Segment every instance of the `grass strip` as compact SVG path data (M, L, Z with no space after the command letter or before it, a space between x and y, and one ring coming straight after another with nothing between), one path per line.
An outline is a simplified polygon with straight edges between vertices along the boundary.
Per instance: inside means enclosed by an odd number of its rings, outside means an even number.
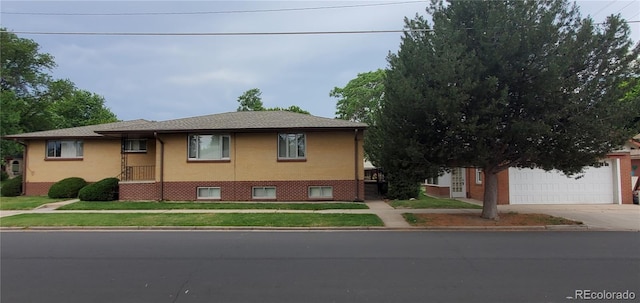
M481 209L481 206L452 199L438 198L424 196L417 200L398 200L390 201L390 205L395 208L401 208L424 209Z
M94 202L81 202L83 201L66 205L57 209L64 210L153 210L176 209L266 209L289 210L315 210L338 209L368 209L365 203L253 203L201 202L197 203L191 202Z
M33 209L42 205L55 202L67 200L72 200L70 199L54 199L44 196L20 196L16 197L0 197L0 210L24 210Z
M113 214L102 214L86 213L82 214L56 213L46 214L23 214L2 218L0 226L5 227L58 226L124 226L128 227L135 226L243 226L254 227L258 226L265 227L339 227L372 226L385 226L380 218L372 214L286 214L278 213L274 214L248 213L200 214L145 214L135 213Z

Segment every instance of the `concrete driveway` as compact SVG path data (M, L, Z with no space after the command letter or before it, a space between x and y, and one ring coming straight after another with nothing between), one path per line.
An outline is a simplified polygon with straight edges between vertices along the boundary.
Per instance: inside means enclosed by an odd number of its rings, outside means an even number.
M542 213L582 222L591 229L629 231L640 231L640 206L634 204L614 205L609 205L498 205L499 211L504 212L514 211L520 213Z

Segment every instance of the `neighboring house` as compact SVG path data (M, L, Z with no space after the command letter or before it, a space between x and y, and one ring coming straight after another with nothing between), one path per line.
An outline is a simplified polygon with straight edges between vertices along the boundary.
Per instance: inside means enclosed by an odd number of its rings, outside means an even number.
M632 189L637 191L640 190L640 133L633 137L633 138L626 142L622 149L622 150L630 152L631 164ZM636 197L638 194L636 191Z
M23 169L23 159L20 157L6 157L4 163L7 163L6 168L3 164L3 167L9 178L13 178L17 176L22 175Z
M386 192L386 182L383 171L376 167L369 161L365 160L363 165L364 167L365 196L365 200L382 200Z
M498 204L629 204L633 203L631 184L631 160L630 153L626 151L620 151L609 154L600 167L586 167L580 178L568 177L558 171L547 172L541 169L528 169L510 168L498 174ZM442 176L425 180L425 189L428 194L436 196L457 198L458 197L483 200L484 190L484 174L480 168L462 168L453 168Z
M138 120L6 136L25 145L25 167L24 190L26 195L45 195L52 184L67 177L80 177L91 183L107 177L120 178L119 194L121 200L199 200L244 201L253 200L276 201L338 200L345 201L360 201L364 199L363 136L366 124L282 111L250 111L225 113L157 122Z

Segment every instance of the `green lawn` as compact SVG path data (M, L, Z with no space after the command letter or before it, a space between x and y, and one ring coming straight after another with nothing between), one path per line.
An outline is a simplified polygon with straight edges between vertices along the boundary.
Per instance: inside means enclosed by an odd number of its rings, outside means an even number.
M426 208L435 209L481 209L481 206L460 201L452 199L442 198L438 198L427 196L421 194L420 198L416 200L398 200L390 201L389 203L392 207L397 208L407 208L422 209Z
M136 213L106 214L86 213L82 214L60 213L48 213L46 214L23 214L2 218L0 226L5 227L59 226L193 226L223 226L276 227L329 227L384 226L383 222L376 215L368 214L337 214L291 213L287 214L279 213L260 214L256 213L193 214L146 214Z
M55 199L49 198L45 196L19 196L17 197L0 197L0 210L24 210L33 209L44 204L67 200L71 199Z
M368 209L365 203L256 203L242 202L238 203L216 202L201 202L197 203L193 202L77 202L58 208L61 210L151 210L174 209L268 209L291 210L314 210L337 209Z

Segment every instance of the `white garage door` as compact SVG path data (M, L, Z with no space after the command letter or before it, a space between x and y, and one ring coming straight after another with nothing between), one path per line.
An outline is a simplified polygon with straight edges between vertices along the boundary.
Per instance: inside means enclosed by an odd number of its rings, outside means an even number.
M556 171L546 172L540 169L525 169L509 168L509 196L510 204L610 204L614 203L615 190L613 173L614 169L612 162L605 162L605 165L597 168L593 167L585 168L583 177L578 179L567 177L560 172Z

